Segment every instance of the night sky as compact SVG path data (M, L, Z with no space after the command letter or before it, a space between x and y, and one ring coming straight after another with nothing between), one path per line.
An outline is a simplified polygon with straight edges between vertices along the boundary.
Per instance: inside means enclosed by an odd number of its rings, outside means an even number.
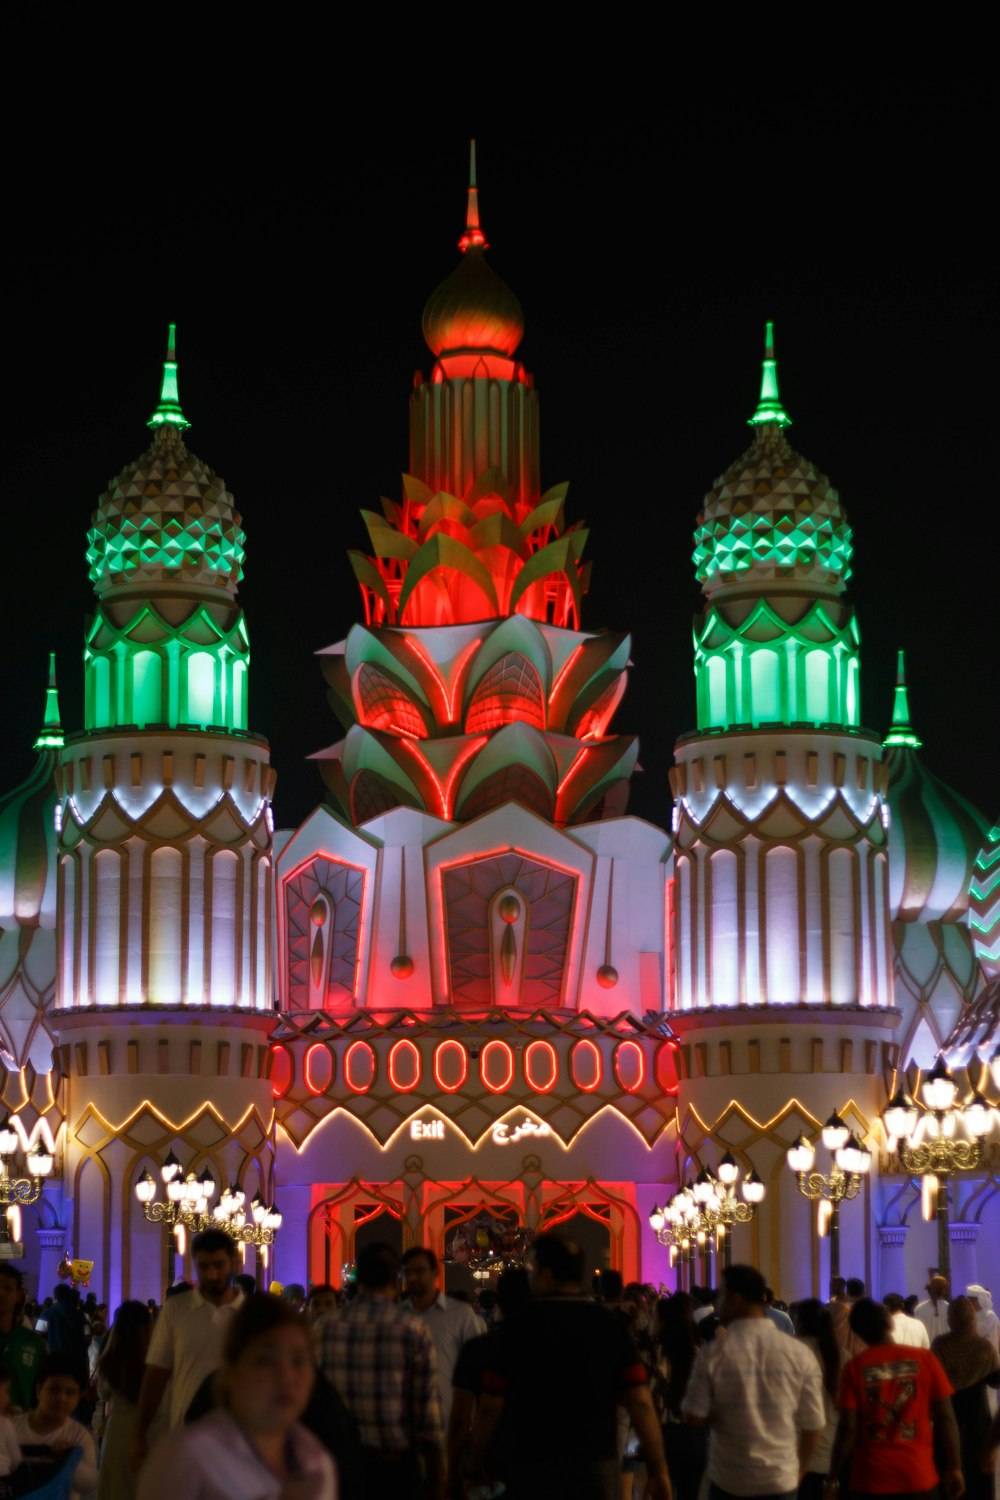
M493 265L522 299L528 329L520 352L542 395L542 484L570 481L567 516L589 523L593 579L583 626L632 630L634 670L614 727L641 736L631 812L668 823L667 773L676 736L695 727L690 618L700 605L690 558L694 520L710 483L748 444L766 318L774 318L782 396L794 422L789 437L838 487L856 536L853 588L862 634L862 722L884 733L891 710L896 647L907 647L913 713L927 765L991 816L997 815L997 722L996 277L987 222L993 167L972 106L957 100L815 91L803 110L777 102L727 112L666 107L655 121L568 107L560 128L508 129L498 113L431 112L393 142L346 113L315 119L235 99L213 127L177 110L168 152L121 112L68 132L58 161L15 163L6 196L19 229L5 310L4 361L11 375L4 484L3 791L27 774L44 697L47 650L57 649L64 726L82 728L82 627L92 598L84 558L87 518L110 477L146 447L168 320L177 320L181 394L192 449L227 481L247 530L246 578L240 592L251 635L251 725L268 736L278 774L275 815L280 827L301 821L323 793L307 755L341 737L313 651L341 639L362 611L345 550L367 545L359 509L396 496L407 459L407 401L414 369L432 367L419 327L424 300L459 257L468 134L477 133L481 208Z

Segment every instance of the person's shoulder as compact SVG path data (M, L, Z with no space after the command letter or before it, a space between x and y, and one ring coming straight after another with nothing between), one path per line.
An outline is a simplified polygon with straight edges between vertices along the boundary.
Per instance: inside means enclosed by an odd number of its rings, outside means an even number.
M8 1345L17 1349L22 1352L31 1349L41 1353L46 1351L46 1343L44 1338L36 1332L26 1327L22 1324L16 1324L13 1329L8 1341Z

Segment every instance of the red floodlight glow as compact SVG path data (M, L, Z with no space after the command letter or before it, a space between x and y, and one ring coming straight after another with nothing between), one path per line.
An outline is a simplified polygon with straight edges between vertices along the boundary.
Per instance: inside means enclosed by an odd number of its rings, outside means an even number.
M558 1053L550 1042L543 1040L535 1040L529 1044L525 1051L523 1067L526 1081L534 1093L541 1094L550 1092L557 1082L559 1070ZM547 1058L548 1074L544 1081L536 1071L536 1058Z
M613 1062L615 1077L622 1088L630 1093L638 1093L644 1085L646 1073L645 1058L642 1048L636 1041L624 1040L618 1044L614 1051Z
M376 1058L372 1047L364 1040L355 1040L347 1049L344 1059L344 1079L351 1091L360 1094L367 1093L374 1083L376 1074ZM367 1065L367 1080L359 1076L359 1071Z
M394 1042L388 1053L388 1075L391 1086L398 1092L409 1092L416 1088L421 1081L422 1069L422 1060L420 1052L415 1043L407 1039Z
M603 1061L600 1049L592 1040L585 1038L577 1041L572 1048L570 1054L570 1068L572 1080L575 1086L584 1092L592 1092L601 1086L603 1071ZM581 1060L586 1057L590 1060L590 1068L589 1079Z
M447 1093L455 1093L465 1086L468 1076L469 1055L466 1046L454 1039L447 1039L437 1044L434 1051L433 1071L435 1082L441 1090ZM445 1070L448 1066L448 1058L454 1055L458 1063L458 1072L457 1081L446 1081Z
M494 1038L485 1044L480 1057L479 1068L481 1081L489 1091L495 1094L505 1093L510 1087L514 1079L515 1063L513 1050L507 1042ZM499 1082L491 1079L490 1059L499 1054L503 1059L503 1072Z
M304 1062L303 1075L305 1084L310 1093L316 1096L325 1094L333 1080L334 1072L332 1053L328 1047L321 1043L315 1043L306 1050Z

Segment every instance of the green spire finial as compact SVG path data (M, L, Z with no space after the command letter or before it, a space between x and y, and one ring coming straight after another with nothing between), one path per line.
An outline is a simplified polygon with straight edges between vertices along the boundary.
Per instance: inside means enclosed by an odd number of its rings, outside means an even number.
M175 324L169 323L167 354L163 367L163 376L159 403L147 425L153 429L169 424L181 430L191 425L184 416L179 403L177 368L175 349Z
M773 338L773 322L767 321L766 328L765 353L763 362L760 397L755 414L749 421L749 425L776 424L783 427L791 424L791 419L784 410L780 401Z
M35 750L63 748L64 740L61 724L56 677L55 652L49 652L49 674L44 715L43 726L33 745Z
M922 744L911 726L905 670L905 651L899 648L891 730L884 741L884 746L897 745L905 745L918 750Z

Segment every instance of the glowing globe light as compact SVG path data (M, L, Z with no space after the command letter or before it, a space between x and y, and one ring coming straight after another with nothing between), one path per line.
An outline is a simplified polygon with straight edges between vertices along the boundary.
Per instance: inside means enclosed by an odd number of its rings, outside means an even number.
M786 1158L789 1166L795 1173L806 1173L812 1170L815 1159L815 1150L802 1134L800 1135L786 1153Z
M855 1174L862 1175L868 1173L871 1163L871 1152L862 1143L854 1133L850 1133L847 1143L835 1152L835 1164L844 1172L850 1175Z
M742 1185L742 1193L745 1200L748 1204L757 1205L763 1201L765 1194L765 1183L753 1169L750 1174L744 1181Z
M831 1152L835 1152L847 1144L850 1133L849 1128L836 1111L827 1121L822 1128L821 1137L823 1145Z
M882 1116L888 1134L897 1140L907 1140L911 1138L917 1127L919 1119L919 1111L913 1101L901 1088L891 1099Z
M934 1067L921 1083L921 1096L926 1107L936 1112L944 1112L952 1108L958 1089L955 1080L944 1061L943 1056L939 1055Z

